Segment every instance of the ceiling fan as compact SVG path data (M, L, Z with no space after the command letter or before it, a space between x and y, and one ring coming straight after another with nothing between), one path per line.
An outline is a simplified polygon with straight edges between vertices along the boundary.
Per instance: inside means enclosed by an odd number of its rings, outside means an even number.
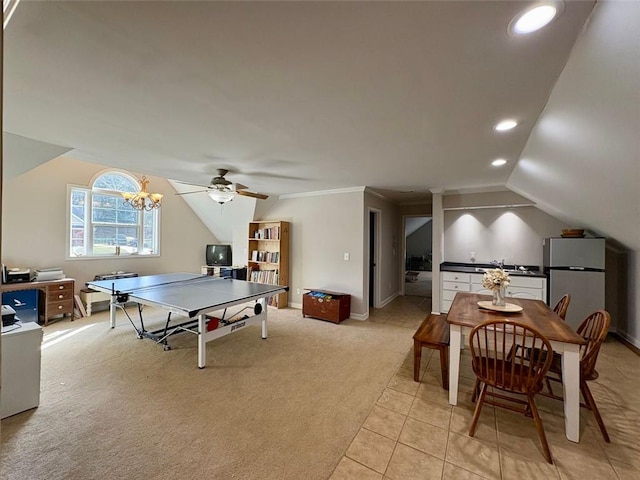
M225 176L229 171L225 169L218 169L217 171L218 175L212 179L209 186L198 185L206 189L189 192L177 193L175 195L183 195L195 193L207 192L212 199L218 203L223 204L233 199L235 195L245 196L260 199L267 199L268 195L247 191L248 187L238 183L234 183L226 179ZM178 182L183 183L188 184L185 182Z

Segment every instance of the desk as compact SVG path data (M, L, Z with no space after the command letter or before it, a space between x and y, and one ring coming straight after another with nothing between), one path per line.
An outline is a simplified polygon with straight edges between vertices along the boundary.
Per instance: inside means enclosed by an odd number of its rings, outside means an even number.
M491 296L461 292L457 292L446 317L450 327L449 370L450 381L449 400L450 405L457 405L458 384L462 338L468 336L472 328L486 320L498 318L511 318L516 319L536 329L549 340L554 351L562 355L562 360L565 426L565 432L568 439L575 442L579 441L580 376L579 355L580 346L586 343L584 339L576 333L542 301L513 298L508 298L508 302L522 306L523 312L505 314L478 308L477 302L491 300Z
M188 332L196 335L198 340L198 368L204 368L206 364L206 343L220 337L240 330L250 325L262 323L262 338L267 339L267 301L269 297L288 291L288 287L250 282L229 278L223 278L186 273L172 273L119 279L87 282L87 287L111 295L110 312L110 324L113 329L116 323L116 309L121 308L127 315L137 333L138 338L149 338L167 347L166 338L175 333ZM169 327L170 315L164 329L153 332L145 330L141 309L139 309L140 328L136 327L124 308L125 302L133 302L163 309L168 312L187 318L185 322ZM211 324L206 314L229 307L255 301L252 316L244 315L239 321L225 322L223 317L221 324Z
M20 283L1 284L0 289L1 293L25 290L39 290L41 294L38 301L38 308L39 320L47 326L52 317L60 314L69 316L73 321L74 305L74 280L69 278L47 281L35 281Z

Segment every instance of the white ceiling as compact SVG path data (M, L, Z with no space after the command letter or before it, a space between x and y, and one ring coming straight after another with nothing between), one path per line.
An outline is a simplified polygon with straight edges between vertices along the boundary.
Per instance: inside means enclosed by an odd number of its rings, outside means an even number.
M430 188L469 189L505 185L595 3L567 2L560 17L545 29L525 38L510 38L506 28L515 15L534 2L511 1L411 2L21 2L4 34L4 132L62 148L78 159L173 179L207 185L218 168L229 168L229 178L259 192L276 195L368 185L401 203L428 198ZM494 134L492 125L507 116L523 122L509 134ZM5 149L5 165L27 158ZM488 165L498 156L510 160L501 170Z

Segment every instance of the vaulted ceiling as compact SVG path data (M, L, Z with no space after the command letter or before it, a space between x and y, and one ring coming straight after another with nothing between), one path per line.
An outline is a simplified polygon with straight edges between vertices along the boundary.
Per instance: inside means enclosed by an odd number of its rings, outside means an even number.
M271 196L366 185L399 202L426 200L431 188L458 189L505 185L595 3L567 2L561 15L542 31L517 39L506 30L513 17L535 2L510 1L414 2L21 2L5 32L4 128L10 145L31 140L63 150L78 159L207 186L219 167L230 169L229 179ZM496 134L491 127L505 116L517 119L521 124L509 134ZM500 157L510 162L503 168L490 167L490 161ZM7 163L19 161L17 153L5 159Z

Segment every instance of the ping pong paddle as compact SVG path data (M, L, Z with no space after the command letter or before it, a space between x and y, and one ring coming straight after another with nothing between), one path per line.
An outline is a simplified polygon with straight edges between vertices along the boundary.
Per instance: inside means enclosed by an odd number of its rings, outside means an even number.
M219 325L219 319L215 317L209 317L208 316L209 320L207 324L207 331L211 331L217 329Z

